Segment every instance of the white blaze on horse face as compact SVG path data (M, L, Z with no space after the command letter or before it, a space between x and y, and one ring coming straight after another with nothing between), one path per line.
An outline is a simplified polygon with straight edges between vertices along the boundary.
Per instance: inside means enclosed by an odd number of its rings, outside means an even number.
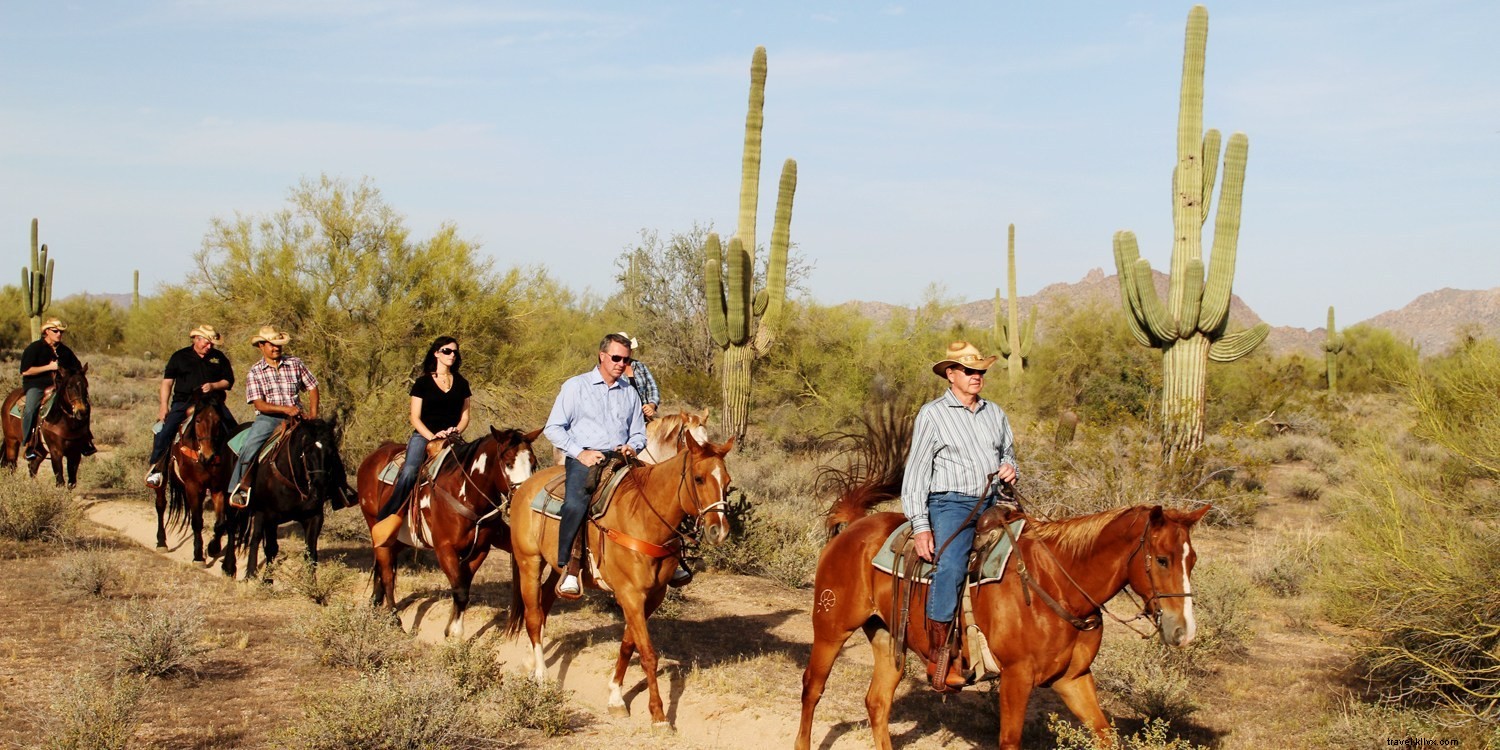
M714 479L717 484L720 495L724 491L726 484L723 475L724 473L718 465L709 473Z
M531 453L529 449L521 449L516 455L510 465L505 469L505 473L512 487L517 487L529 479L531 475Z
M476 477L482 476L487 467L488 454L480 454L474 463L471 474Z
M1195 638L1196 626L1192 596L1182 597L1185 632L1180 645L1185 646ZM1183 593L1191 594L1191 584L1187 564L1192 554L1191 543L1185 540L1182 552L1183 580Z

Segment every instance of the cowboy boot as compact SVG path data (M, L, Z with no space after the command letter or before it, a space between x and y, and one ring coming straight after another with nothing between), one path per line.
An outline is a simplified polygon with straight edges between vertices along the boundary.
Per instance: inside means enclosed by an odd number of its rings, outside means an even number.
M968 682L962 674L958 658L953 660L950 646L952 621L936 621L928 620L928 639L932 649L932 657L928 664L928 672L930 684L933 690L940 693L956 692Z

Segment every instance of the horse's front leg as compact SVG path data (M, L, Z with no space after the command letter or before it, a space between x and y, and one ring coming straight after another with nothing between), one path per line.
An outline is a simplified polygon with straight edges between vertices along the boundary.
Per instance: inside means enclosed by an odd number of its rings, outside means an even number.
M262 514L254 513L249 516L247 523L248 527L243 541L246 551L246 560L245 581L253 580L257 574L259 564L258 560L259 550L264 532Z
M155 503L157 522L156 547L159 549L165 549L167 545L164 521L167 506L166 495L167 487L164 481L161 485L155 488Z
M439 544L434 550L440 566L450 582L450 591L452 599L452 608L449 621L445 629L445 637L453 638L456 632L458 637L462 638L462 616L469 599L469 581L466 575L467 567L460 561L452 544Z
M304 536L307 557L315 570L319 560L318 547L318 542L324 520L324 514L320 512L303 522Z
M648 706L655 726L670 726L666 716L658 685L658 663L656 651L651 641L647 624L649 614L647 593L629 586L625 586L617 592L617 600L620 605L626 621L626 632L632 634L646 678L649 697ZM658 594L655 597L659 603L662 594Z
M543 600L548 598L544 589L551 589L556 579L556 574L545 575L544 581L544 573L550 573L539 553L534 555L519 555L513 558L513 575L512 586L516 588L518 602L512 601L512 617L516 616L514 609L520 607L527 635L532 648L532 671L535 682L542 683L546 681L546 663L542 643L545 622L550 602Z
M76 488L78 470L81 460L81 455L75 454L70 454L66 456L67 486L70 490Z
M1035 685L1033 673L1029 666L1022 664L1004 665L1000 679L999 702L1000 721L999 744L1000 750L1020 750L1022 733L1030 693Z
M1092 673L1085 673L1076 677L1058 679L1051 685L1054 690L1073 713L1078 720L1092 729L1096 736L1100 747L1111 747L1113 740L1111 728L1098 700L1096 683Z
M629 710L623 699L623 681L631 658L637 649L630 629L627 627L621 641L615 672L610 687L610 693L607 704L608 710L612 716L629 717Z
M203 526L203 489L196 482L184 483L185 500L190 521L193 544L193 562L203 563L205 561L204 554L204 546L202 538Z

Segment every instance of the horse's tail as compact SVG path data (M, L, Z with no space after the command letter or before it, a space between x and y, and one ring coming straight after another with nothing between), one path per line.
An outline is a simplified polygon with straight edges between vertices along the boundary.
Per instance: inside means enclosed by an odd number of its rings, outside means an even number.
M524 604L519 587L520 575L519 567L514 552L510 555L511 575L511 599L503 632L508 637L515 637L520 633L524 620Z
M164 479L167 489L167 524L173 531L181 531L188 527L187 499L185 489L182 484L168 477ZM168 468L170 472L170 459Z
M819 484L837 494L837 498L826 513L825 528L830 539L840 533L845 526L868 515L876 505L899 496L912 435L914 406L908 402L896 399L882 402L879 407L869 410L861 419L863 431L838 434L837 438L846 445L840 453L848 457L848 468L825 466L819 473Z

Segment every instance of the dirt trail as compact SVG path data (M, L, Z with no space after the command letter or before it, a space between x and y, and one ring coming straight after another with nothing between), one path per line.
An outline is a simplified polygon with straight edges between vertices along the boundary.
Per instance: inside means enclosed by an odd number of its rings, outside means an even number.
M711 628L695 628L693 621L653 621L652 632L661 653L659 683L669 720L676 729L672 746L760 750L768 745L789 746L796 734L800 672L786 671L786 684L772 687L778 697L770 705L746 705L753 702L694 687L690 650L693 639L727 637ZM617 623L581 632L569 631L569 612L561 611L550 620L546 653L548 674L573 693L574 704L594 715L593 724L572 739L613 746L660 745L664 730L652 729L644 676L636 659L627 673L624 697L631 714L628 718L611 718L606 708L621 626ZM694 618L707 616L711 624L738 617L779 623L775 632L782 640L810 643L810 627L801 593L777 591L735 591L741 585L736 576L701 576L694 584ZM155 549L155 509L145 502L93 499L87 517L149 549ZM441 643L451 609L446 596L402 594L401 619L404 627L425 642ZM813 742L825 749L867 747L869 732L845 722L816 721ZM210 568L191 561L192 546L186 535L168 531L169 548L156 552L212 576L222 576L215 560ZM465 616L467 636L479 635L502 625L503 612L487 604L475 603ZM528 670L531 652L523 637L505 642L499 651L508 669ZM869 675L869 649L852 638L840 665L846 673ZM496 552L481 570L476 586L495 582L508 565L505 554ZM661 648L664 632L683 632L683 642L670 649ZM733 608L698 612L700 601L728 601ZM916 730L915 722L893 722L893 732ZM508 598L508 582L496 589Z

